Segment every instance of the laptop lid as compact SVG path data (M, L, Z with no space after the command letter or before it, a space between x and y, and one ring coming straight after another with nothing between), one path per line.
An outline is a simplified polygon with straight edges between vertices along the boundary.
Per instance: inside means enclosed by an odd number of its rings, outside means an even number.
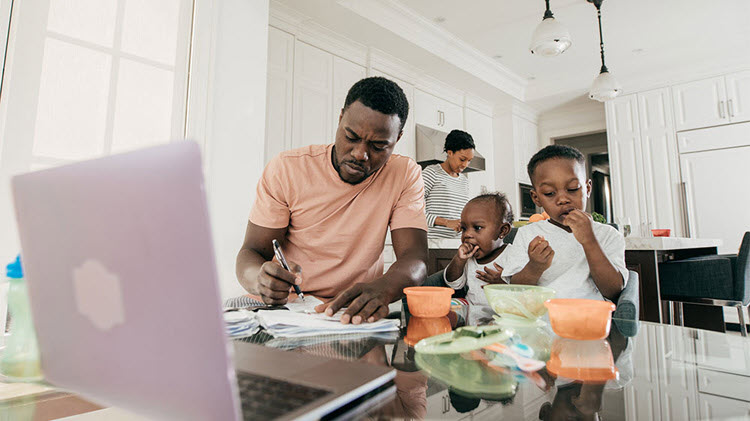
M182 141L147 149L16 176L12 182L24 264L45 378L55 385L75 391L103 403L126 408L157 419L240 419L239 401L229 347L225 336L198 144Z

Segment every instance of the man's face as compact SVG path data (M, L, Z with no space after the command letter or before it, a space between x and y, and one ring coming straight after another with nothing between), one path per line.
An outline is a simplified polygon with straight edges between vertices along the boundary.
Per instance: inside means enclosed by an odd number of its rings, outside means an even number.
M377 171L388 161L398 140L402 134L398 114L387 115L367 107L359 101L355 101L341 113L338 128L336 134L332 162L340 177L344 181L351 184L358 184Z
M587 200L591 192L591 181L586 180L584 166L573 159L559 158L554 158L539 163L535 169L532 181L533 185L531 196L537 206L543 207L553 221L563 224L566 217L574 209L585 211Z

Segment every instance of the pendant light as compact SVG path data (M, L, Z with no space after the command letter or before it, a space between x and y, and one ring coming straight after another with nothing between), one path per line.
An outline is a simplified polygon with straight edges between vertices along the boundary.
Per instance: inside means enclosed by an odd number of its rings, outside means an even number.
M538 25L533 34L530 46L530 53L544 57L553 57L561 54L569 48L572 43L569 31L560 23L554 17L549 6L549 0L545 0L546 4L546 10L544 14L542 22Z
M599 75L597 76L592 85L589 94L590 98L598 101L603 102L613 99L618 96L622 89L620 85L609 72L605 64L604 47L601 20L601 5L604 0L586 0L594 4L597 10L599 29L601 60L602 64Z

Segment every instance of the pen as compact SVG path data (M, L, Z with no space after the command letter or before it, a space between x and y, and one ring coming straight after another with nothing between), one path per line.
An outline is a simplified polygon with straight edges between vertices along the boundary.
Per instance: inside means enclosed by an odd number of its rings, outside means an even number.
M280 243L275 239L273 239L272 242L273 247L276 258L284 269L291 272L290 268L281 250ZM293 284L294 291L299 297L303 301L305 300L304 295L297 284Z

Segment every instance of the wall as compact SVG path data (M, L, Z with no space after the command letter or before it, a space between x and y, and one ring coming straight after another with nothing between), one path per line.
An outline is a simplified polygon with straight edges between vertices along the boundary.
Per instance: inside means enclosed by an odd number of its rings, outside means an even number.
M539 132L540 146L544 147L552 143L555 138L587 134L606 131L606 117L604 104L599 102L588 99L588 97L584 97L561 106L541 113L539 117Z

